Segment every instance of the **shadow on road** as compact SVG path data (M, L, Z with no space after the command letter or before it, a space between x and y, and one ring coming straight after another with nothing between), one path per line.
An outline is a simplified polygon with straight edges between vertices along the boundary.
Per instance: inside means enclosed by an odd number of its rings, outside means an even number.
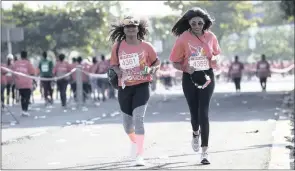
M111 162L107 162L96 164L83 165L79 165L72 167L58 168L61 169L82 169L91 170L110 169L126 169L131 167L133 168L135 167L131 164L132 160L118 160L120 161ZM201 164L192 164L180 165L178 164L187 163L185 162L176 162L170 163L172 162L167 162L162 164L155 166L142 169L140 170L148 170L167 169L175 169L184 167L197 166L205 166ZM268 148L272 146L272 144L263 144L261 145L255 145L240 149L232 149L216 151L212 151L209 153L223 153L241 151L248 150L252 150L262 148ZM169 159L176 158L180 158L186 156L196 156L196 153L184 153L186 154L172 155L168 156ZM160 158L145 158L145 160L148 164L149 161L157 160ZM170 166L172 165L177 165L179 166Z

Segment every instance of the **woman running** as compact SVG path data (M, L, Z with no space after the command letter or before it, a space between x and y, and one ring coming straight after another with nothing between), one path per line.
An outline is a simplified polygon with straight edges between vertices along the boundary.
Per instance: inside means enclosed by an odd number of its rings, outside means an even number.
M64 61L65 57L64 53L59 55L59 60L53 69L53 75L57 77L61 77L70 72L71 68L70 64L66 61ZM60 92L60 96L62 107L66 107L67 96L66 95L67 86L69 82L69 77L65 77L65 78L58 80L57 79L57 84L59 92Z
M212 68L216 66L216 56L221 53L216 36L209 29L211 26L213 21L208 13L200 8L194 8L187 11L176 23L172 29L173 34L178 37L170 55L170 59L173 63L173 66L177 69L183 71L182 85L184 94L188 104L191 116L191 123L193 131L192 136L192 146L194 151L199 152L199 135L201 135L201 145L202 149L201 160L201 164L210 164L207 151L208 147L209 131L209 119L208 117L210 101L214 90L215 85L213 69Z
M21 104L22 112L21 116L24 116L27 117L31 115L28 112L28 107L30 102L31 92L33 85L33 80L30 78L29 78L15 74L14 75L16 87L19 91L19 93L21 97ZM20 72L27 75L35 75L35 70L33 66L27 57L27 53L26 51L22 51L21 54L21 59L16 61L13 66L13 70L17 72Z
M142 20L138 20L132 17L127 17L118 25L113 25L110 38L112 42L116 42L113 46L110 60L111 66L116 73L119 79L118 99L121 110L123 113L123 125L126 133L129 137L131 141L132 149L134 152L132 156L136 155L136 165L144 165L143 155L144 141L144 136L145 132L144 127L144 118L150 94L150 83L152 80L152 75L159 68L160 62L157 57L154 47L148 42L144 41L144 38L148 33L146 21ZM136 154L134 153L136 148Z
M12 104L14 103L15 95L15 86L14 82L11 71L6 73L7 82L6 89L6 93L7 105L10 105L10 91L12 94ZM11 69L12 71L12 67L13 63L12 65L13 56L11 55L7 57L7 68Z
M262 91L266 91L267 78L271 76L270 65L266 59L265 55L263 54L262 53L261 60L257 62L256 73L258 74L256 74L260 81L260 86L261 84Z

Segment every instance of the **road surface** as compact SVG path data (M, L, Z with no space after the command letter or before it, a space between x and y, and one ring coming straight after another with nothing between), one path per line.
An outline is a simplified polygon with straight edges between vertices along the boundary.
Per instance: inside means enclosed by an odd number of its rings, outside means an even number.
M167 100L163 100L163 95L153 95L148 106L145 122L146 137L145 150L146 167L134 167L132 162L128 159L129 151L129 141L123 130L119 109L116 101L109 101L97 107L93 103L89 103L87 111L73 110L63 113L58 104L49 110L39 104L33 105L30 118L22 119L20 125L4 125L2 129L2 169L267 169L270 159L270 154L273 138L272 133L275 128L275 120L281 108L283 90L291 90L295 82L271 82L269 86L270 92L262 93L256 83L244 83L245 90L239 95L226 90L230 84L222 83L218 86L212 100L210 114L210 123L209 154L211 165L200 166L200 154L193 152L190 145L191 139L191 129L189 111L184 97L179 87L172 91L172 93L164 92ZM32 134L28 136L14 139L26 134ZM9 115L4 115L7 120ZM47 116L42 118L39 116Z

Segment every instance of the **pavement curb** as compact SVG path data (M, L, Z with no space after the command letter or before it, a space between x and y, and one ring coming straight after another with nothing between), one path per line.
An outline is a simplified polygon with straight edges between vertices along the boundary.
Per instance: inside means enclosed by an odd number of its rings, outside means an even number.
M291 169L290 162L291 164L290 153L290 149L289 149L285 147L289 146L293 143L286 141L285 136L290 136L292 135L289 117L284 111L280 111L278 117L276 121L275 129L272 134L273 136L273 141L271 151L270 160L269 164L268 169ZM284 96L284 98L282 106L284 107L284 104L287 98L289 98L290 94Z

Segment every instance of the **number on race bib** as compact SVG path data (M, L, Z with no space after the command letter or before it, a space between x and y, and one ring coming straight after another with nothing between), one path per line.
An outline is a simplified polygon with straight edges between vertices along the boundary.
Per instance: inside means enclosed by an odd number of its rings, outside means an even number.
M124 57L123 59L120 59L120 67L123 69L131 69L137 67L139 67L140 66L138 54L129 54L125 56ZM127 58L125 57L127 56Z
M49 67L48 64L42 64L41 67L42 72L48 72L49 71Z
M191 57L189 61L190 66L194 67L196 71L207 70L211 67L209 67L209 62L207 58L205 57Z

